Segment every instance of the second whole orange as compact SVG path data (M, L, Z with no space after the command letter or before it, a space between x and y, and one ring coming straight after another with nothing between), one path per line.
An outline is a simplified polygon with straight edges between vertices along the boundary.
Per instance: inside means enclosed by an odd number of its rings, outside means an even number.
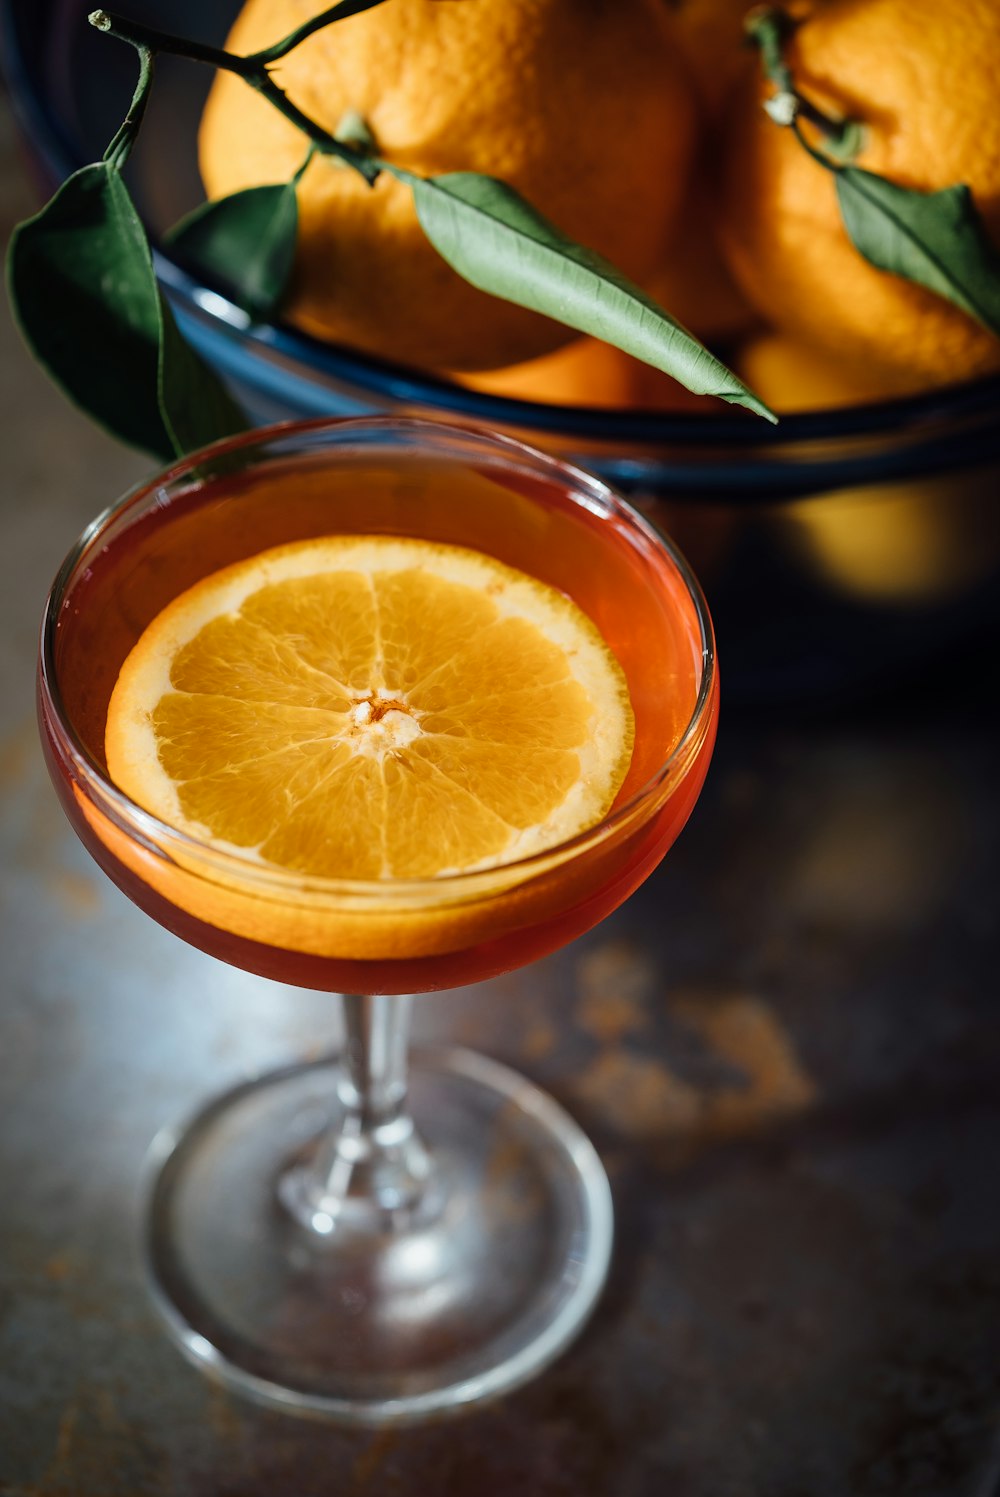
M760 107L771 87L755 81L734 103L728 120L723 239L728 262L747 299L781 332L849 364L864 364L872 381L889 391L941 385L1000 369L1000 340L966 313L930 291L869 264L851 242L842 223L833 176L805 151L790 129L774 124ZM996 107L997 60L1000 55L1000 7L992 0L967 0L946 6L932 0L819 0L798 12L785 55L796 89L830 118L855 120L862 128L862 147L855 164L905 188L929 192L964 182L968 187L990 240L1000 246L1000 112ZM802 130L817 146L823 143L814 127L805 123Z

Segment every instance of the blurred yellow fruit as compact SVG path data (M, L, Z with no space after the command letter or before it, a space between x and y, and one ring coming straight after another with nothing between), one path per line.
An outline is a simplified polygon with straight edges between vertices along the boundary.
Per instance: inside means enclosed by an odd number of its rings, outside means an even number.
M895 484L866 486L817 496L783 508L780 522L788 545L813 575L837 594L878 606L901 607L932 603L955 596L984 580L996 565L1000 543L994 517L995 507L992 483L963 482L963 477L947 476Z
M580 338L543 357L493 371L453 376L462 384L488 394L543 403L613 408L624 408L630 404L634 381L633 367L637 362L618 349L593 338Z
M729 117L723 239L728 261L744 293L779 330L847 362L868 364L873 376L934 387L1000 368L1000 341L959 309L929 291L871 266L853 247L842 224L832 175L808 155L789 129L775 125L759 107L770 87L756 83L741 90ZM865 139L856 163L904 187L927 191L965 182L994 242L1000 242L1000 111L997 107L997 60L1000 55L1000 7L995 0L968 0L948 5L932 0L816 0L792 33L786 55L797 89L830 116L858 121Z
M717 412L720 406L714 397L696 395L665 374L596 339L580 338L560 349L535 360L489 372L454 376L460 383L488 394L549 404L615 409L641 408L680 412L702 411Z
M788 413L847 407L914 393L923 388L924 381L911 371L885 371L870 364L842 362L812 345L778 332L769 331L758 334L742 345L732 361L737 373L778 413Z
M362 117L383 157L420 175L470 170L501 177L570 237L601 253L637 282L646 285L662 260L680 205L697 124L692 88L649 0L391 0L317 32L272 69L276 81L306 114L333 133L350 110ZM313 334L391 359L441 369L491 369L532 358L567 342L574 335L561 325L475 290L441 260L418 225L409 188L383 173L372 189L352 170L320 156L311 163L299 186L300 233L288 318ZM199 135L200 166L207 191L212 198L257 184L288 180L304 159L306 138L268 103L232 74L219 73L211 91ZM228 49L245 54L273 44L318 11L318 0L248 0L228 38Z

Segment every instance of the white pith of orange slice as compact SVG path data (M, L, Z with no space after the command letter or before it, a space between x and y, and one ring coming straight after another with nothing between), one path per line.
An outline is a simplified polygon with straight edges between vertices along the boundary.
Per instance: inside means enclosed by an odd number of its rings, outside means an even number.
M151 622L123 666L109 706L106 741L109 776L135 803L199 842L311 877L363 880L424 879L504 865L556 846L601 820L615 799L632 758L633 720L624 673L596 627L572 601L541 582L476 551L424 541L384 536L337 536L277 547L207 577L178 597Z

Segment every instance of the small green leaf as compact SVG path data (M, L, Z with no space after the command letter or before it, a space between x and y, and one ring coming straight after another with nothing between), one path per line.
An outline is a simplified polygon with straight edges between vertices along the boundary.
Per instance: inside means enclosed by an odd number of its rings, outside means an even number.
M157 405L158 313L149 295L144 242L114 188L121 180L105 162L83 167L62 184L46 208L14 230L7 255L10 297L20 329L37 359L74 402L102 425L137 446L167 457L174 455Z
M155 394L164 426L172 447L171 456L183 455L249 428L246 416L217 377L180 333L166 298L157 286L159 317L159 343Z
M420 223L433 246L456 271L481 290L544 314L571 327L612 344L670 375L691 390L741 404L772 421L776 419L767 407L699 341L603 258L566 237L511 188L494 178L471 173L454 173L423 179L383 161L379 165L411 186Z
M236 303L257 319L265 319L275 312L287 287L294 260L298 219L295 182L250 188L199 206L170 231L165 241L180 260L188 262L224 288Z
M105 161L81 168L68 179L39 213L16 228L9 244L7 268L10 299L20 329L33 354L71 400L106 429L128 443L167 458L245 427L245 420L216 377L182 340L159 290L145 233L127 190L113 164Z
M957 305L993 333L1000 336L1000 256L990 243L967 186L959 184L931 193L903 188L858 167L844 167L834 170L840 208L848 234L857 250L876 267L920 284Z

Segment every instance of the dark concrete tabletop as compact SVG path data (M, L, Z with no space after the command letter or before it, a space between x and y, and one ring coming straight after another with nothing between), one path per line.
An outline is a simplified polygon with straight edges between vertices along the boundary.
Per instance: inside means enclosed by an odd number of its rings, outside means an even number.
M280 988L214 963L151 924L93 868L60 815L36 750L31 693L37 622L50 575L85 522L148 468L63 404L31 365L3 311L0 338L3 425L0 684L0 1492L17 1497L243 1497L324 1494L739 1497L990 1497L1000 1489L1000 1002L997 974L998 744L984 682L968 664L899 693L834 710L725 715L716 761L693 821L659 872L603 927L539 966L477 988L417 1001L416 1038L455 1039L520 1068L554 1094L588 1129L613 1180L618 1236L610 1285L585 1335L550 1371L511 1398L448 1423L379 1434L349 1432L244 1405L187 1366L166 1339L147 1299L136 1246L138 1185L146 1148L159 1128L247 1073L337 1045L335 1008L323 995ZM5 116L0 134L0 202L5 230L31 207Z

